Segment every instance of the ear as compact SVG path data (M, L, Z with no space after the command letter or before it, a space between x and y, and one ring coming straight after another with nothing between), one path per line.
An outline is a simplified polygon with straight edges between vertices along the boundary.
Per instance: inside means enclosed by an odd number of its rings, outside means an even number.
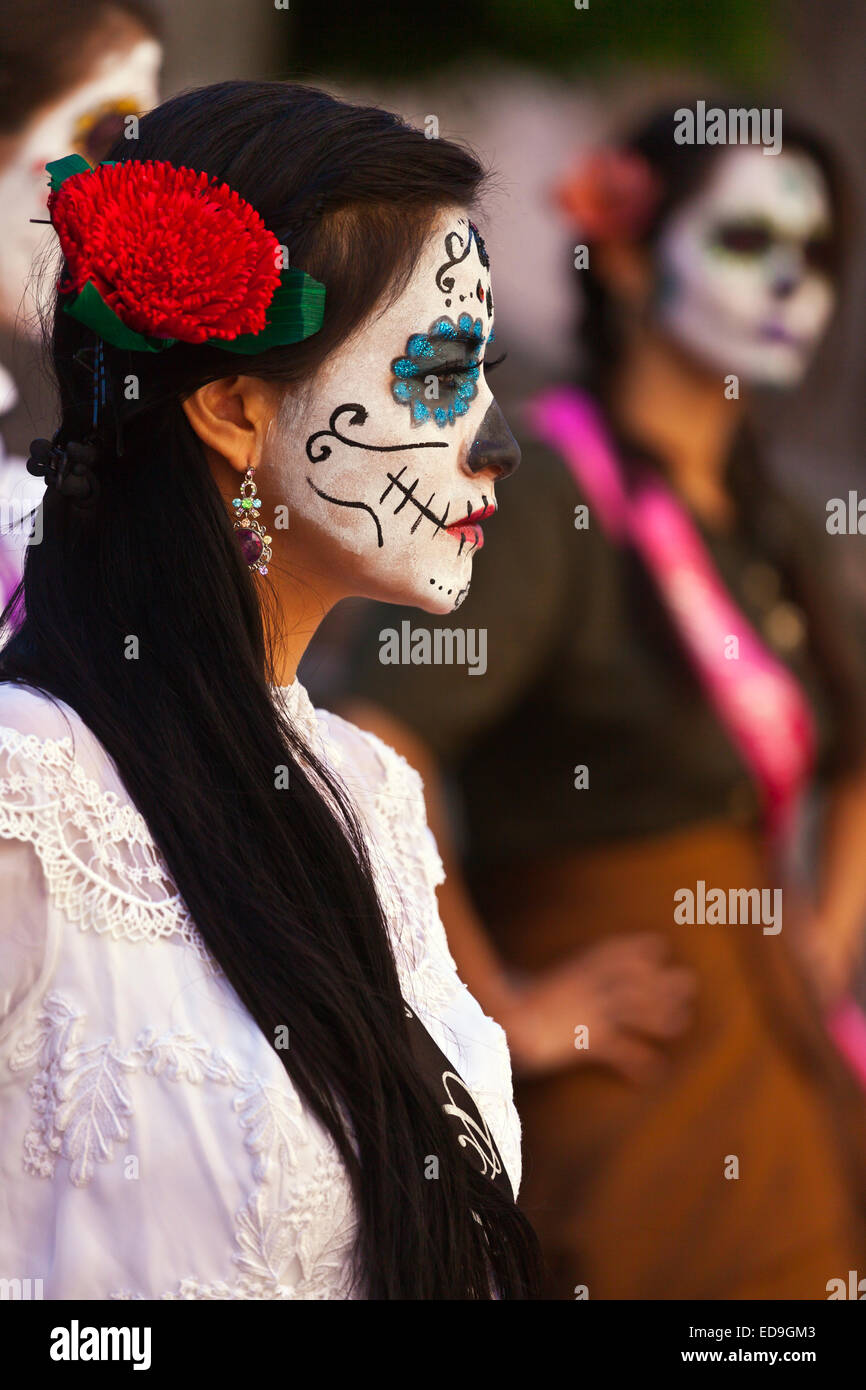
M208 451L218 455L232 468L241 473L260 464L269 427L278 407L279 396L275 384L253 376L232 376L208 383L183 401L183 409L192 427Z
M594 250L596 272L607 289L617 298L631 308L640 309L646 305L652 292L653 270L651 257L645 248L627 240L613 240L600 243Z

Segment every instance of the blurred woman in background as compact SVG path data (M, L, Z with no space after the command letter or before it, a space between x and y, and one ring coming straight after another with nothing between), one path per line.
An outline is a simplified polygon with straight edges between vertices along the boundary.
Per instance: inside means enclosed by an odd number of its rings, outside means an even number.
M96 164L128 127L128 118L149 110L158 100L157 82L162 58L159 10L148 0L28 0L25 14L18 0L0 0L0 349L0 598L5 602L20 577L21 553L30 531L26 518L41 499L43 484L26 473L24 465L30 440L46 429L55 409L54 390L42 358L37 290L42 252L54 246L46 222L47 185L45 164L74 151Z
M517 1071L527 1164L521 1199L542 1237L556 1298L825 1298L828 1282L866 1259L866 1103L827 1031L824 1010L841 996L857 956L866 892L866 790L863 681L823 534L770 478L749 421L752 388L794 389L804 372L838 299L846 210L836 165L816 138L785 123L783 152L766 158L760 147L676 144L674 110L660 112L618 150L589 159L559 192L587 242L577 250L585 371L580 390L562 385L530 403L522 469L489 530L484 564L460 613L460 626L487 631L487 672L475 680L451 666L381 665L375 633L400 621L380 608L371 614L346 683L352 717L386 737L421 771L449 877L441 893L443 916L461 973L484 1006L506 1025ZM804 795L817 789L827 793L819 880L810 904L786 868ZM460 791L464 880L460 878L443 772ZM687 1027L688 971L697 979L696 1012ZM745 902L762 903L760 915L736 912ZM666 968L660 937L679 969Z

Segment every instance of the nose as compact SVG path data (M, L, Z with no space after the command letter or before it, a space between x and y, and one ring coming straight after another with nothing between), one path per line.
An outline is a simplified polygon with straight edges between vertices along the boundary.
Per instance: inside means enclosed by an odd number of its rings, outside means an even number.
M521 451L497 403L493 401L488 408L468 453L466 464L467 471L473 475L490 470L496 479L506 477L513 473L520 464Z
M774 297L781 299L786 299L796 290L799 284L799 278L789 274L777 277L773 284L772 289Z
M781 300L789 298L800 286L805 268L803 252L801 248L794 246L780 248L773 257L770 268L771 276L771 291L774 297Z

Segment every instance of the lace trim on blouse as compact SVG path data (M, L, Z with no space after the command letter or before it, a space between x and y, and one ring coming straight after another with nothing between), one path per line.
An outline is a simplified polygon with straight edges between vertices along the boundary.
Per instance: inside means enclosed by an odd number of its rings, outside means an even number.
M210 959L143 818L135 808L88 777L75 758L72 738L46 739L0 727L0 836L31 843L40 859L51 901L82 929L134 941L153 941L178 935L205 960Z

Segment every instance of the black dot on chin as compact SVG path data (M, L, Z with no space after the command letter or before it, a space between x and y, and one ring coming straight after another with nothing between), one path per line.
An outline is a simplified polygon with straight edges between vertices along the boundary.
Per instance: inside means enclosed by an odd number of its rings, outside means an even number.
M435 585L436 582L434 578L431 578L429 582L430 582L431 585Z
M451 307L451 300L450 298L446 298L445 303L445 307Z
M459 298L461 303L464 302L465 298L465 296L464 295L460 295Z

